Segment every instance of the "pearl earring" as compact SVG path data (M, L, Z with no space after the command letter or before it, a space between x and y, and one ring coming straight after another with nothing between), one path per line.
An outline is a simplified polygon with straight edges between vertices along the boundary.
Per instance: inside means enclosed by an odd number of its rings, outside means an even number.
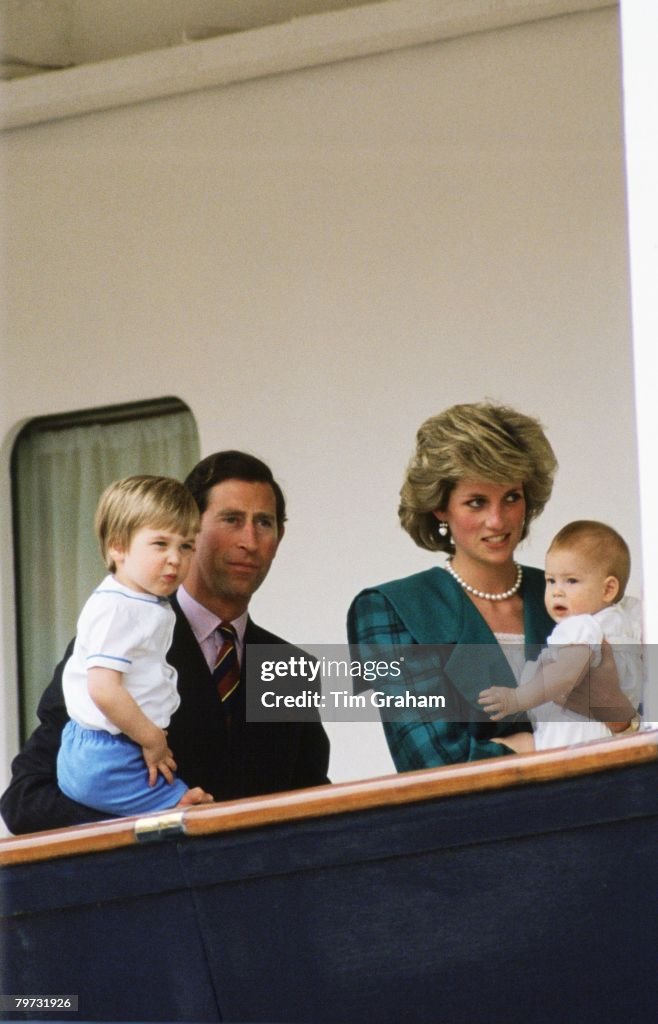
M439 522L438 531L439 535L444 538L448 536L449 528L447 522L441 521Z

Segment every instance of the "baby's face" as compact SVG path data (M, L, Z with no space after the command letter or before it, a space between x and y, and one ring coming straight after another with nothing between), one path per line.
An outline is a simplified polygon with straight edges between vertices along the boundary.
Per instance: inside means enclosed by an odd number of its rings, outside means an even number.
M564 548L549 551L546 557L545 580L546 578L545 603L549 615L557 622L571 615L584 614L594 614L611 604L617 592L617 586L612 590L610 583L613 578L579 551Z

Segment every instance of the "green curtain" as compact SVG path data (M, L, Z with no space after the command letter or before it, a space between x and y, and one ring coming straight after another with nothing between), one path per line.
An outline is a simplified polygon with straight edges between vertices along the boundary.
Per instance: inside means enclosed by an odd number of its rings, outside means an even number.
M115 479L138 473L161 474L183 479L199 459L199 439L192 413L184 409L162 415L146 415L140 410L139 418L49 429L45 420L36 431L23 430L14 452L14 487L13 500L17 562L20 683L23 739L37 725L36 708L41 695L76 628L77 618L84 602L105 573L93 527L95 509L102 490Z

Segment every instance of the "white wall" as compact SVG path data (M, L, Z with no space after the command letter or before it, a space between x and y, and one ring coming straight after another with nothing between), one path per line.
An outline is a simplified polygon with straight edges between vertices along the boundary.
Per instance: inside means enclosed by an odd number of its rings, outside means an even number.
M638 459L641 477L641 507L643 523L644 577L644 592L648 607L645 611L645 642L653 646L658 640L658 539L654 523L658 486L655 470L655 384L658 373L658 303L656 295L656 281L658 277L658 205L655 185L658 174L658 71L653 44L658 34L658 7L625 0L621 8L624 64L624 108L632 283L632 301L637 422L640 445Z
M562 465L553 499L522 554L538 565L550 536L569 519L588 515L610 521L627 536L636 560L631 590L639 592L639 551L617 14L611 9L552 20L9 132L0 139L6 191L6 328L2 361L1 457L6 481L12 439L24 419L50 412L176 394L189 404L198 420L204 453L229 445L252 450L270 462L288 494L289 530L269 579L251 607L258 621L300 643L343 641L346 606L360 587L432 564L396 525L397 494L418 424L451 403L490 397L516 405L544 422ZM333 728L332 776L337 780L392 770L378 726ZM8 487L4 487L0 533L2 642L7 757L15 748L13 621Z

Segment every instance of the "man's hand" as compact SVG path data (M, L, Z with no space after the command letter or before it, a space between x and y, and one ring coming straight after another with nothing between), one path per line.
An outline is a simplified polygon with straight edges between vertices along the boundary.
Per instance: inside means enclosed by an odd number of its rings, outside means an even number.
M181 807L192 806L201 804L214 803L214 797L210 794L206 792L200 787L195 787L188 790L176 806Z

